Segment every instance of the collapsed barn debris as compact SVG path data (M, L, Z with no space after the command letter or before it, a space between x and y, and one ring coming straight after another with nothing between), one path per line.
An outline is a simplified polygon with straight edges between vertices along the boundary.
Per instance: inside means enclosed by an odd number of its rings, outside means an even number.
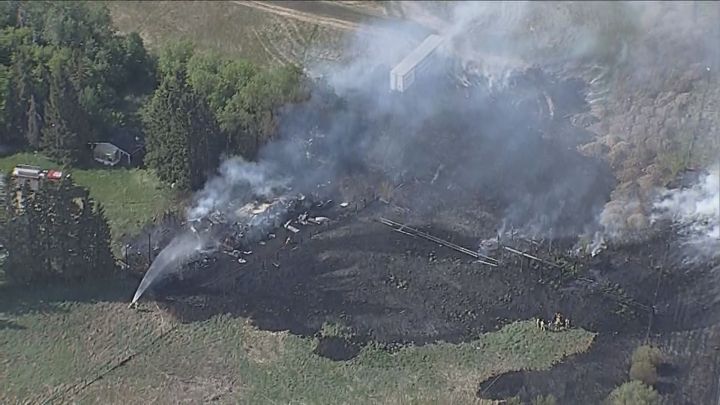
M300 233L301 226L317 226L329 223L330 217L310 215L313 209L321 209L331 206L331 200L314 203L302 193L295 196L283 196L270 200L263 201L257 200L242 204L238 202L231 202L221 211L216 209L205 216L188 220L186 232L179 235L164 249L160 252L143 279L132 301L136 302L151 283L165 277L162 273L175 274L181 280L194 277L195 273L203 273L208 267L208 258L218 250L232 257L240 264L248 264L248 258L253 252L251 248L254 244L265 245L266 241L276 238L275 229L283 228L294 234ZM181 252L171 252L178 246L182 246ZM288 236L286 244L291 240Z

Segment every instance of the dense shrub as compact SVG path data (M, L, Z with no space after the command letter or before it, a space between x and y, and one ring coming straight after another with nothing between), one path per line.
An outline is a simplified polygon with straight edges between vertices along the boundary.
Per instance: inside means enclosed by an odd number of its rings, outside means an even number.
M654 405L659 404L660 398L659 394L652 388L639 381L632 381L623 384L611 392L606 401L606 405Z
M182 189L192 189L202 185L208 174L215 168L221 152L231 155L240 155L248 159L254 159L261 146L274 136L277 130L276 110L284 104L301 101L307 97L302 80L302 70L297 67L262 69L247 61L229 59L216 54L198 53L190 42L180 42L166 46L159 56L159 86L144 110L144 126L147 137L147 164L158 173L161 179Z
M630 379L640 381L648 385L653 385L658 382L657 367L662 361L662 353L658 348L646 345L638 347L634 352L631 359L630 375Z
M106 138L111 130L128 125L129 116L135 116L135 108L126 102L126 97L143 95L154 87L154 62L145 49L140 36L134 33L126 36L117 33L111 22L109 13L105 5L83 2L13 1L0 3L0 12L5 17L0 19L0 145L43 150L45 154L65 163L75 164L88 158L86 143Z
M656 347L651 346L647 345L642 345L637 348L633 353L632 358L632 363L647 362L655 366L659 365L663 360L662 352Z
M639 361L631 364L629 375L631 380L640 381L648 385L654 385L657 381L658 377L655 365L647 361Z
M4 269L6 277L13 282L20 284L27 284L59 280L74 281L111 275L115 269L115 263L110 247L110 232L102 207L93 200L86 189L75 185L67 178L57 183L46 183L36 191L32 191L26 186L14 192L11 198L7 198L2 224L0 222L0 243L5 246L7 253Z

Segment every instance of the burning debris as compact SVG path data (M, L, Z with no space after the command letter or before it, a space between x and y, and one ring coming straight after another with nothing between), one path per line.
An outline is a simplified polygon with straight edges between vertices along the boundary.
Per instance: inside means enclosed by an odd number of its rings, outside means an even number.
M308 219L309 222L314 224L317 225L321 225L329 222L331 220L327 217L322 216L318 216L313 218L312 217Z
M236 259L239 264L246 264L249 256L253 254L251 247L255 244L265 245L265 239L274 239L277 235L272 231L283 228L294 234L301 232L300 226L320 225L328 223L330 219L324 216L312 216L309 210L317 206L326 207L330 205L331 199L316 205L302 193L294 196L286 195L266 200L255 200L250 202L228 201L223 210L216 209L208 212L204 216L187 221L187 230L175 238L157 257L146 274L132 301L136 302L150 285L170 274L179 274L187 271L185 265L203 256L212 254L219 250Z
M187 230L176 237L161 251L145 275L131 303L136 302L152 283L161 279L168 275L185 271L185 265L205 255L211 254L222 248L225 253L237 258L238 263L243 264L248 262L242 255L249 256L252 252L249 247L259 242L273 230L279 228L287 218L310 207L311 203L301 193L293 198L285 196L266 201L252 201L240 205L234 201L228 203L223 211L214 210L199 218L188 220ZM285 223L287 229L292 219Z
M293 221L289 220L282 226L286 229L294 233L298 233L300 230L297 228L289 224Z

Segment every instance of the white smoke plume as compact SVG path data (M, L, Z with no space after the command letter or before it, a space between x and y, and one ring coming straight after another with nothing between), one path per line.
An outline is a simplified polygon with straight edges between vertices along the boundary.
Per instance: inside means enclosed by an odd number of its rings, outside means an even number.
M682 189L663 190L659 201L654 204L654 211L653 220L656 221L665 219L673 221L688 246L705 256L716 257L720 255L720 168L714 168L691 187Z
M270 162L249 162L239 157L233 157L223 162L219 169L219 174L208 181L201 191L196 194L192 207L188 210L187 218L191 221L203 218L215 210L224 210L230 202L240 199L247 201L258 198L269 199L275 197L289 186L289 179L272 171Z

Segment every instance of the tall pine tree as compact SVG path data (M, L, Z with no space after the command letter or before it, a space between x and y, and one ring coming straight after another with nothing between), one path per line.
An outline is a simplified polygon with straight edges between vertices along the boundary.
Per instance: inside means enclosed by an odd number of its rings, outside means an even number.
M34 148L38 148L40 145L41 136L42 118L38 110L38 103L36 102L36 98L34 94L32 94L29 101L29 106L27 116L27 127L26 138L29 145Z
M199 188L217 165L219 157L218 141L221 137L217 123L206 102L186 83L184 70L167 74L154 94L144 113L147 155L145 160L149 167L153 168L163 181L174 184L180 189L187 190Z
M17 191L12 199L8 199L4 221L0 227L0 240L9 252L5 267L5 273L13 281L25 284L36 282L56 280L74 281L111 275L115 268L114 260L110 247L110 234L103 209L94 202L86 189L76 186L67 178L58 183L44 183L35 193L27 187Z
M42 268L44 264L42 258L34 251L37 247L37 240L38 223L31 206L32 193L28 185L13 189L12 194L6 197L6 210L5 221L0 228L0 241L9 253L4 264L4 271L7 278L18 283L25 284L35 279L37 270ZM7 182L7 188L11 189L12 182Z
M111 239L110 228L107 222L104 207L90 198L85 198L83 206L86 207L84 214L81 218L79 229L85 230L81 239L82 246L86 246L83 250L83 260L88 268L87 273L97 275L107 274L115 268L115 262L111 252Z
M88 117L79 102L76 90L73 87L64 69L57 67L51 73L49 96L45 111L41 146L48 156L64 164L74 165L87 159L88 154L86 145L91 139Z

